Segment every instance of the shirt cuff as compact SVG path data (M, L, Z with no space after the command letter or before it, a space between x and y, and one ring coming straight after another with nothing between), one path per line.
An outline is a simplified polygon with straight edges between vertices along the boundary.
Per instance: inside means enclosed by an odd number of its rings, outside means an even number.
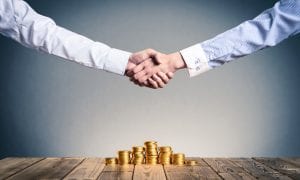
M196 45L189 47L180 51L181 54L187 66L189 73L190 77L193 77L198 75L202 73L212 69L209 64L208 61L209 61L202 47L201 48L201 44L196 44Z
M115 73L120 75L124 75L128 62L129 58L131 54L131 53L117 49L112 48L108 54L107 54L104 66L103 67L104 70L110 72Z

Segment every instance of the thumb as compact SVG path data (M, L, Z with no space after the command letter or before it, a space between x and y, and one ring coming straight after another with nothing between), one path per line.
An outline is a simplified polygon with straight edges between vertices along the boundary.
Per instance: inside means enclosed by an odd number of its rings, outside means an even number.
M159 53L153 49L145 49L145 50L132 54L130 58L131 62L136 63L134 64L139 64L147 59L152 58L157 54Z
M163 59L161 54L157 52L152 58L153 58L154 62L158 65L163 63Z

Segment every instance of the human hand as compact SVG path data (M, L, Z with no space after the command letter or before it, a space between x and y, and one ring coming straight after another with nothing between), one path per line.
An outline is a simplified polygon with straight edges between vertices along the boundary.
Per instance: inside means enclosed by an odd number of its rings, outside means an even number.
M174 73L178 70L186 67L186 65L180 53L176 52L171 54L166 54L160 53L154 50L151 50L152 58L153 59L148 59L135 66L132 71L134 75L132 76L133 80L136 84L141 85L150 86L154 88L160 88L164 87L173 76L173 72Z
M151 60L152 57L154 57L156 52L154 50L150 49L148 49L138 52L132 54L129 58L125 73L128 77L132 77L134 75L133 70L136 66L146 60Z
M158 72L151 77L147 78L147 79L144 83L140 83L140 82L135 80L134 75L135 75L133 69L137 67L140 64L144 62L148 65L146 66L149 68L153 66L158 64L155 60L155 56L159 53L152 49L147 49L142 51L135 53L130 56L129 61L127 66L126 75L130 77L131 77L131 81L140 86L144 86L155 89L164 87L173 76L173 72L168 72L164 73L162 72Z

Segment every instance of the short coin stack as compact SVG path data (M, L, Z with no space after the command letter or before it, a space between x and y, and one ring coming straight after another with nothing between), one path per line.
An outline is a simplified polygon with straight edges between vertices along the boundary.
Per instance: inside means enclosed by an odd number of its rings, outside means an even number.
M184 165L185 161L185 155L182 153L175 153L177 154L173 154L172 157L172 164L177 165Z
M118 159L117 158L109 157L110 158L105 158L105 164L108 165L113 165L118 164Z
M189 160L185 161L185 164L189 166L193 166L197 165L197 161L193 160Z
M157 142L153 141L148 141L144 143L146 150L145 148L146 154L146 164L151 164L153 165L158 164L158 155Z
M168 165L171 164L172 150L173 149L169 146L161 146L163 147L159 147L159 163L164 165Z
M139 164L144 164L144 147L142 146L136 146L132 147L132 164L138 165Z
M123 151L118 151L118 160L120 165L123 165L130 164L131 158L131 152L126 150L121 150Z

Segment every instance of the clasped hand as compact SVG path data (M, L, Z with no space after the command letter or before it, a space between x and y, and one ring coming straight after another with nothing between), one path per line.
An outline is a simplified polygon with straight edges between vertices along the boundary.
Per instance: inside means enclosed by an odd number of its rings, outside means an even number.
M159 88L163 88L173 77L175 72L178 70L186 67L185 63L180 53L176 52L171 54L164 54L152 49L147 49L139 52L134 53L130 56L128 64L126 70L126 74L130 79L134 83L142 87L147 87L155 89Z

